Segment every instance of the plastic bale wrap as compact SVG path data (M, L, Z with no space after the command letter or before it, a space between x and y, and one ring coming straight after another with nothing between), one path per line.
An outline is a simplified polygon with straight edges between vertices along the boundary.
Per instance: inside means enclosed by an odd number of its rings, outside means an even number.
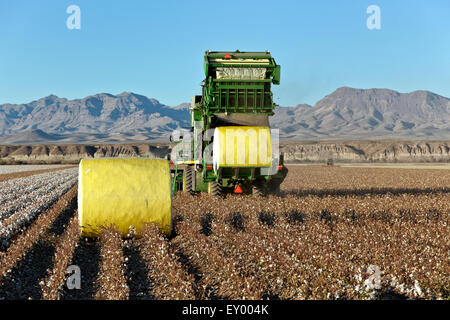
M227 126L225 127L217 127L214 132L213 149L213 166L215 173L221 167L271 167L272 157L270 128L266 127L234 126Z
M130 232L130 228L134 228L139 234L145 223L156 223L164 233L170 234L172 226L172 213L171 182L169 164L167 160L141 159L108 159L82 160L79 165L78 208L81 236L92 237L97 237L102 226L106 227L113 225L125 236Z

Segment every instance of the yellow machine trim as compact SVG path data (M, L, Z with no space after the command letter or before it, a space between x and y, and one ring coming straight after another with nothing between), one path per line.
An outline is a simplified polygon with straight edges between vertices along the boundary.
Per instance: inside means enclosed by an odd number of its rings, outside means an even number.
M199 161L180 161L176 163L179 164L194 164Z
M171 182L169 162L165 160L145 159L117 159L108 159L82 160L79 167L78 211L81 235L89 237L98 236L101 226L107 227L114 224L124 237L129 233L131 227L140 233L145 223L156 223L165 234L170 234L172 226L172 213Z

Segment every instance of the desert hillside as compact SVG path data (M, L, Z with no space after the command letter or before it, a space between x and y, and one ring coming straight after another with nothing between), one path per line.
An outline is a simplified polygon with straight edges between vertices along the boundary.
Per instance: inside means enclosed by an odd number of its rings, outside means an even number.
M450 142L401 142L379 141L343 141L341 142L308 142L304 143L294 142L281 142L280 150L284 155L286 162L323 162L330 158L338 162L446 162L450 162ZM170 153L170 146L166 144L138 143L139 144L57 145L0 145L0 160L4 163L21 161L30 163L37 162L70 162L75 163L84 158L115 157L138 157L161 158Z
M336 161L347 162L432 162L450 162L450 142L406 142L384 141L349 141L347 142L326 142L308 143L286 142L280 144L280 149L284 154L286 161L291 162L300 162L317 161L321 162L331 158Z

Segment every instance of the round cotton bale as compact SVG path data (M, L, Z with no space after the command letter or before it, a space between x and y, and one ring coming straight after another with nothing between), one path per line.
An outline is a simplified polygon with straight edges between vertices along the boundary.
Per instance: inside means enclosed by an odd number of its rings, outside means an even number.
M115 226L125 237L133 230L139 235L146 223L156 223L164 233L170 235L172 226L172 202L170 169L168 160L144 159L133 159L105 158L103 159L81 160L79 167L78 196L78 211L81 236L92 237L98 236L102 227Z

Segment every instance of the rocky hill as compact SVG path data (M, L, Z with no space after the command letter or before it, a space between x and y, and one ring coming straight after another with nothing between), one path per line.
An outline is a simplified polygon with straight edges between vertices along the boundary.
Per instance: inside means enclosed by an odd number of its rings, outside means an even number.
M77 162L82 159L109 157L135 157L164 158L170 151L169 145L147 144L106 144L104 145L13 145L15 146L7 145L0 146L0 160L7 162L19 161L26 162Z

